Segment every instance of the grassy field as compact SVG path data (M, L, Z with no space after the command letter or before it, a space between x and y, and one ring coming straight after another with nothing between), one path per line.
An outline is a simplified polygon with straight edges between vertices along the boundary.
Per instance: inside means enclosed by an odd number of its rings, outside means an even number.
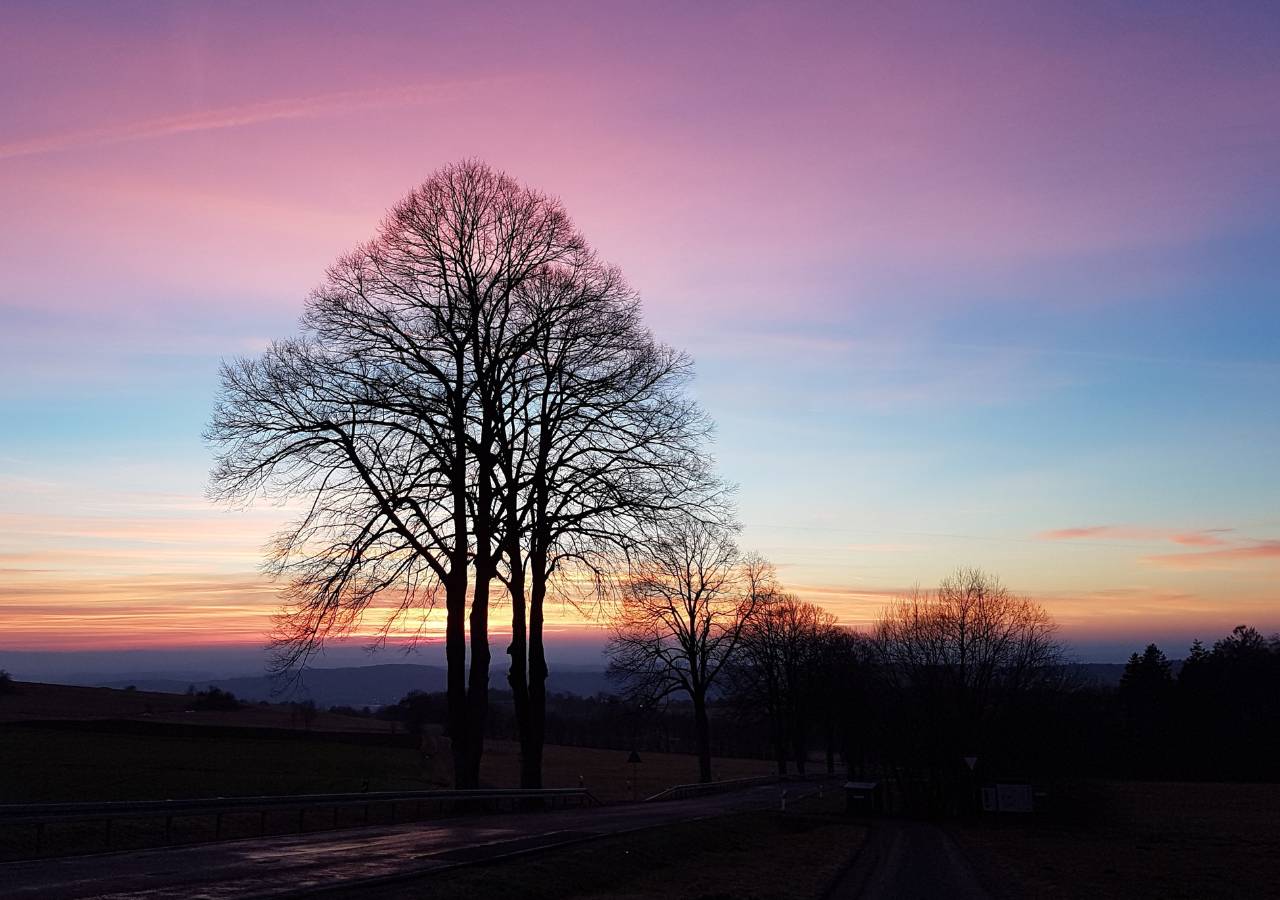
M437 756L425 765L413 747L363 746L325 739L323 732L290 739L225 734L218 728L200 729L200 735L155 735L84 732L27 725L0 725L0 803L209 797L394 790L419 790L450 786L450 774L447 741L442 741ZM580 781L604 803L631 799L630 768L622 751L552 746L546 748L545 783L547 787L577 787ZM674 784L696 780L696 761L692 756L647 753L638 769L638 795L642 798ZM518 787L518 744L493 740L487 744L481 776L487 787ZM767 761L716 759L712 768L717 779L769 774Z
M376 900L399 898L459 900L482 896L500 896L514 900L545 900L610 898L614 900L729 900L811 900L820 896L865 838L865 829L840 815L842 800L832 791L822 800L812 799L796 802L785 816L775 812L746 813L648 829L559 850L548 850L500 862L454 870L381 890L353 889L346 897Z
M21 693L0 698L0 803L141 800L434 789L452 786L448 742L440 739L434 757L426 760L408 735L391 736L385 723L332 715L319 717L309 732L290 720L287 708L254 706L232 712L183 713L183 696L23 684ZM672 785L696 780L696 758L681 754L645 754L634 789L626 752L550 746L545 751L544 775L546 787L586 787L604 803L649 796ZM502 741L488 741L481 774L486 787L518 787L519 778L518 744ZM98 850L106 846L102 824L49 826L45 848L65 853ZM255 814L225 817L220 826L223 837L299 830L297 812L277 812L262 820ZM164 841L164 822L116 823L111 846L150 846ZM215 825L213 816L179 820L171 837L178 842L212 839ZM712 771L722 779L769 773L766 761L715 759ZM336 822L329 811L315 811L301 821L303 829L353 825L363 821L363 809L340 810ZM0 833L0 857L30 854L34 838L30 826ZM369 815L372 822L387 822L397 811L376 806ZM73 722L51 714L84 715L87 709L98 715Z
M375 735L392 735L389 722L320 712L308 732L287 705L251 705L235 711L184 711L189 699L181 695L23 683L14 694L0 696L0 802L48 802L82 800L154 799L379 790L411 790L450 786L451 776L447 739L439 741L434 758L425 764L407 735L402 746L375 746ZM632 799L631 770L623 751L551 746L545 750L544 775L546 787L586 787L605 803ZM635 793L642 799L672 785L696 781L697 765L693 755L645 753L636 773ZM517 787L519 779L518 745L505 740L487 742L481 778L488 787ZM770 773L771 765L763 760L714 759L713 774L717 780ZM99 720L121 720L158 733L129 733L128 727L105 731ZM369 734L370 746L347 744L337 736ZM85 721L83 731L40 722ZM277 729L275 734L249 734L244 729Z
M319 735L312 739L283 740L221 735L216 727L207 728L207 736L179 736L82 732L26 726L0 726L0 803L160 799L360 791L367 781L369 790L411 790L435 786L429 769L425 770L411 748L355 745L326 741Z
M1076 790L1068 809L1055 815L1023 820L1011 818L955 828L956 837L980 870L985 883L1005 897L1115 898L1203 898L1280 897L1280 784L1108 783L1085 784Z
M625 751L556 746L547 746L544 759L544 786L549 787L578 787L580 776L583 785L603 802L627 801L633 797L630 783L632 767L625 762L629 754ZM693 755L646 753L642 755L642 763L636 766L637 795L641 800L673 785L697 781L697 760ZM482 774L483 780L493 786L519 786L519 744L491 740L486 745ZM713 758L712 767L713 779L720 780L770 774L775 770L767 760Z
M291 740L245 737L211 726L197 736L166 736L82 732L33 726L0 725L0 802L52 802L86 800L153 799L342 792L429 789L448 786L448 749L425 767L417 750L407 747L365 746L325 739L323 733ZM381 805L371 809L313 810L300 819L297 811L276 811L261 819L257 813L227 815L217 824L213 816L185 817L174 822L172 840L177 843L213 840L216 826L223 838L397 821L413 811ZM621 752L552 746L546 748L546 786L578 786L579 779L605 803L630 799L630 768ZM48 825L41 852L59 854L99 851L108 847L103 823ZM673 784L690 781L697 764L691 757L648 753L639 769L641 798ZM490 742L482 769L486 786L518 787L518 747L511 742ZM158 846L166 841L163 819L115 822L111 848ZM0 858L22 858L35 852L35 833L29 825L0 829ZM768 764L747 760L715 760L715 773L724 778L765 773Z
M14 685L14 692L0 695L0 723L45 720L79 720L132 719L190 724L231 725L242 727L300 729L304 726L289 704L251 704L232 711L186 711L190 701L187 695L88 687L20 682ZM380 720L318 711L311 726L314 730L332 732L390 732L391 724Z

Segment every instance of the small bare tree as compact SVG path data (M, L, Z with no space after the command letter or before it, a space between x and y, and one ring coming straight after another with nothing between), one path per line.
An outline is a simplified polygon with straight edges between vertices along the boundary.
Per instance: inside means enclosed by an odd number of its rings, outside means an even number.
M989 726L1018 697L1061 676L1062 649L1055 637L1056 627L1045 609L1028 598L1013 594L995 577L975 568L960 568L943 580L935 592L916 591L890 604L876 625L875 644L880 670L897 699L898 734L907 752L929 771L935 806L955 802L961 756L982 756Z
M771 567L759 557L741 558L734 539L736 528L688 515L673 520L665 533L650 540L628 579L614 623L608 649L611 656L609 675L621 682L630 698L650 703L680 693L688 697L693 707L700 782L711 781L710 727L707 706L712 688L740 648L743 632L760 605L776 591Z
M960 703L959 708L969 721L979 722L1000 691L1017 691L1046 676L1061 659L1061 648L1055 636L1056 627L1044 608L1028 598L1013 594L994 576L975 568L960 568L943 580L935 592L917 591L890 604L877 623L876 635L883 662L903 684L944 686Z
M835 685L821 684L829 633L835 626L835 617L815 605L802 602L791 594L776 593L765 596L755 614L743 630L741 653L731 669L733 692L740 700L762 708L768 720L779 774L786 774L788 755L792 758L798 772L804 775L808 748L807 738L813 715L819 708L821 694L833 692Z

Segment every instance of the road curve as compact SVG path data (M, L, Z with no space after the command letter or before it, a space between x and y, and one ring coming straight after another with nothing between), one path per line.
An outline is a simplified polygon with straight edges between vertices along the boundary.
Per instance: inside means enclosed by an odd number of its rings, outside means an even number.
M0 864L0 893L11 900L84 900L90 898L165 900L217 900L234 897L285 897L319 889L354 885L365 880L417 875L482 858L666 823L777 805L780 787L771 785L689 800L536 813L478 815L410 824L247 839L213 844Z

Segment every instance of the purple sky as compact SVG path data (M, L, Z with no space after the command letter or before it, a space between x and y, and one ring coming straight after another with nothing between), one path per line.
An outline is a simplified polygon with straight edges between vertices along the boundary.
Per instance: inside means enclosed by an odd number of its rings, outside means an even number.
M0 19L0 513L0 650L258 643L276 599L256 570L262 544L287 511L222 512L202 499L209 457L199 438L215 389L217 360L291 333L303 298L337 254L370 235L383 210L443 163L474 155L562 198L582 230L641 292L654 330L698 360L697 394L720 425L716 452L725 475L740 483L745 545L772 557L789 587L863 627L894 592L935 582L955 565L982 565L1046 604L1084 655L1120 657L1131 644L1219 637L1240 621L1280 629L1280 414L1280 12L1274 4L1017 4L254 4L5 3ZM557 622L574 629L582 618L565 608Z

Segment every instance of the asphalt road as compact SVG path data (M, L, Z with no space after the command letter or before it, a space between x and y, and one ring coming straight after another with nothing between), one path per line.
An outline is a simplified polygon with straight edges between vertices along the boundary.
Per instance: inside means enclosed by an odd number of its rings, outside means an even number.
M939 827L930 823L885 820L875 824L853 863L828 896L842 900L934 900L939 897L951 900L992 900L981 885L967 860L951 838Z
M0 896L46 900L146 898L150 900L215 900L234 897L283 897L336 886L352 886L364 880L414 876L466 862L649 826L777 805L780 787L773 785L697 799L538 813L474 816L396 826L353 829L151 850L0 864Z

